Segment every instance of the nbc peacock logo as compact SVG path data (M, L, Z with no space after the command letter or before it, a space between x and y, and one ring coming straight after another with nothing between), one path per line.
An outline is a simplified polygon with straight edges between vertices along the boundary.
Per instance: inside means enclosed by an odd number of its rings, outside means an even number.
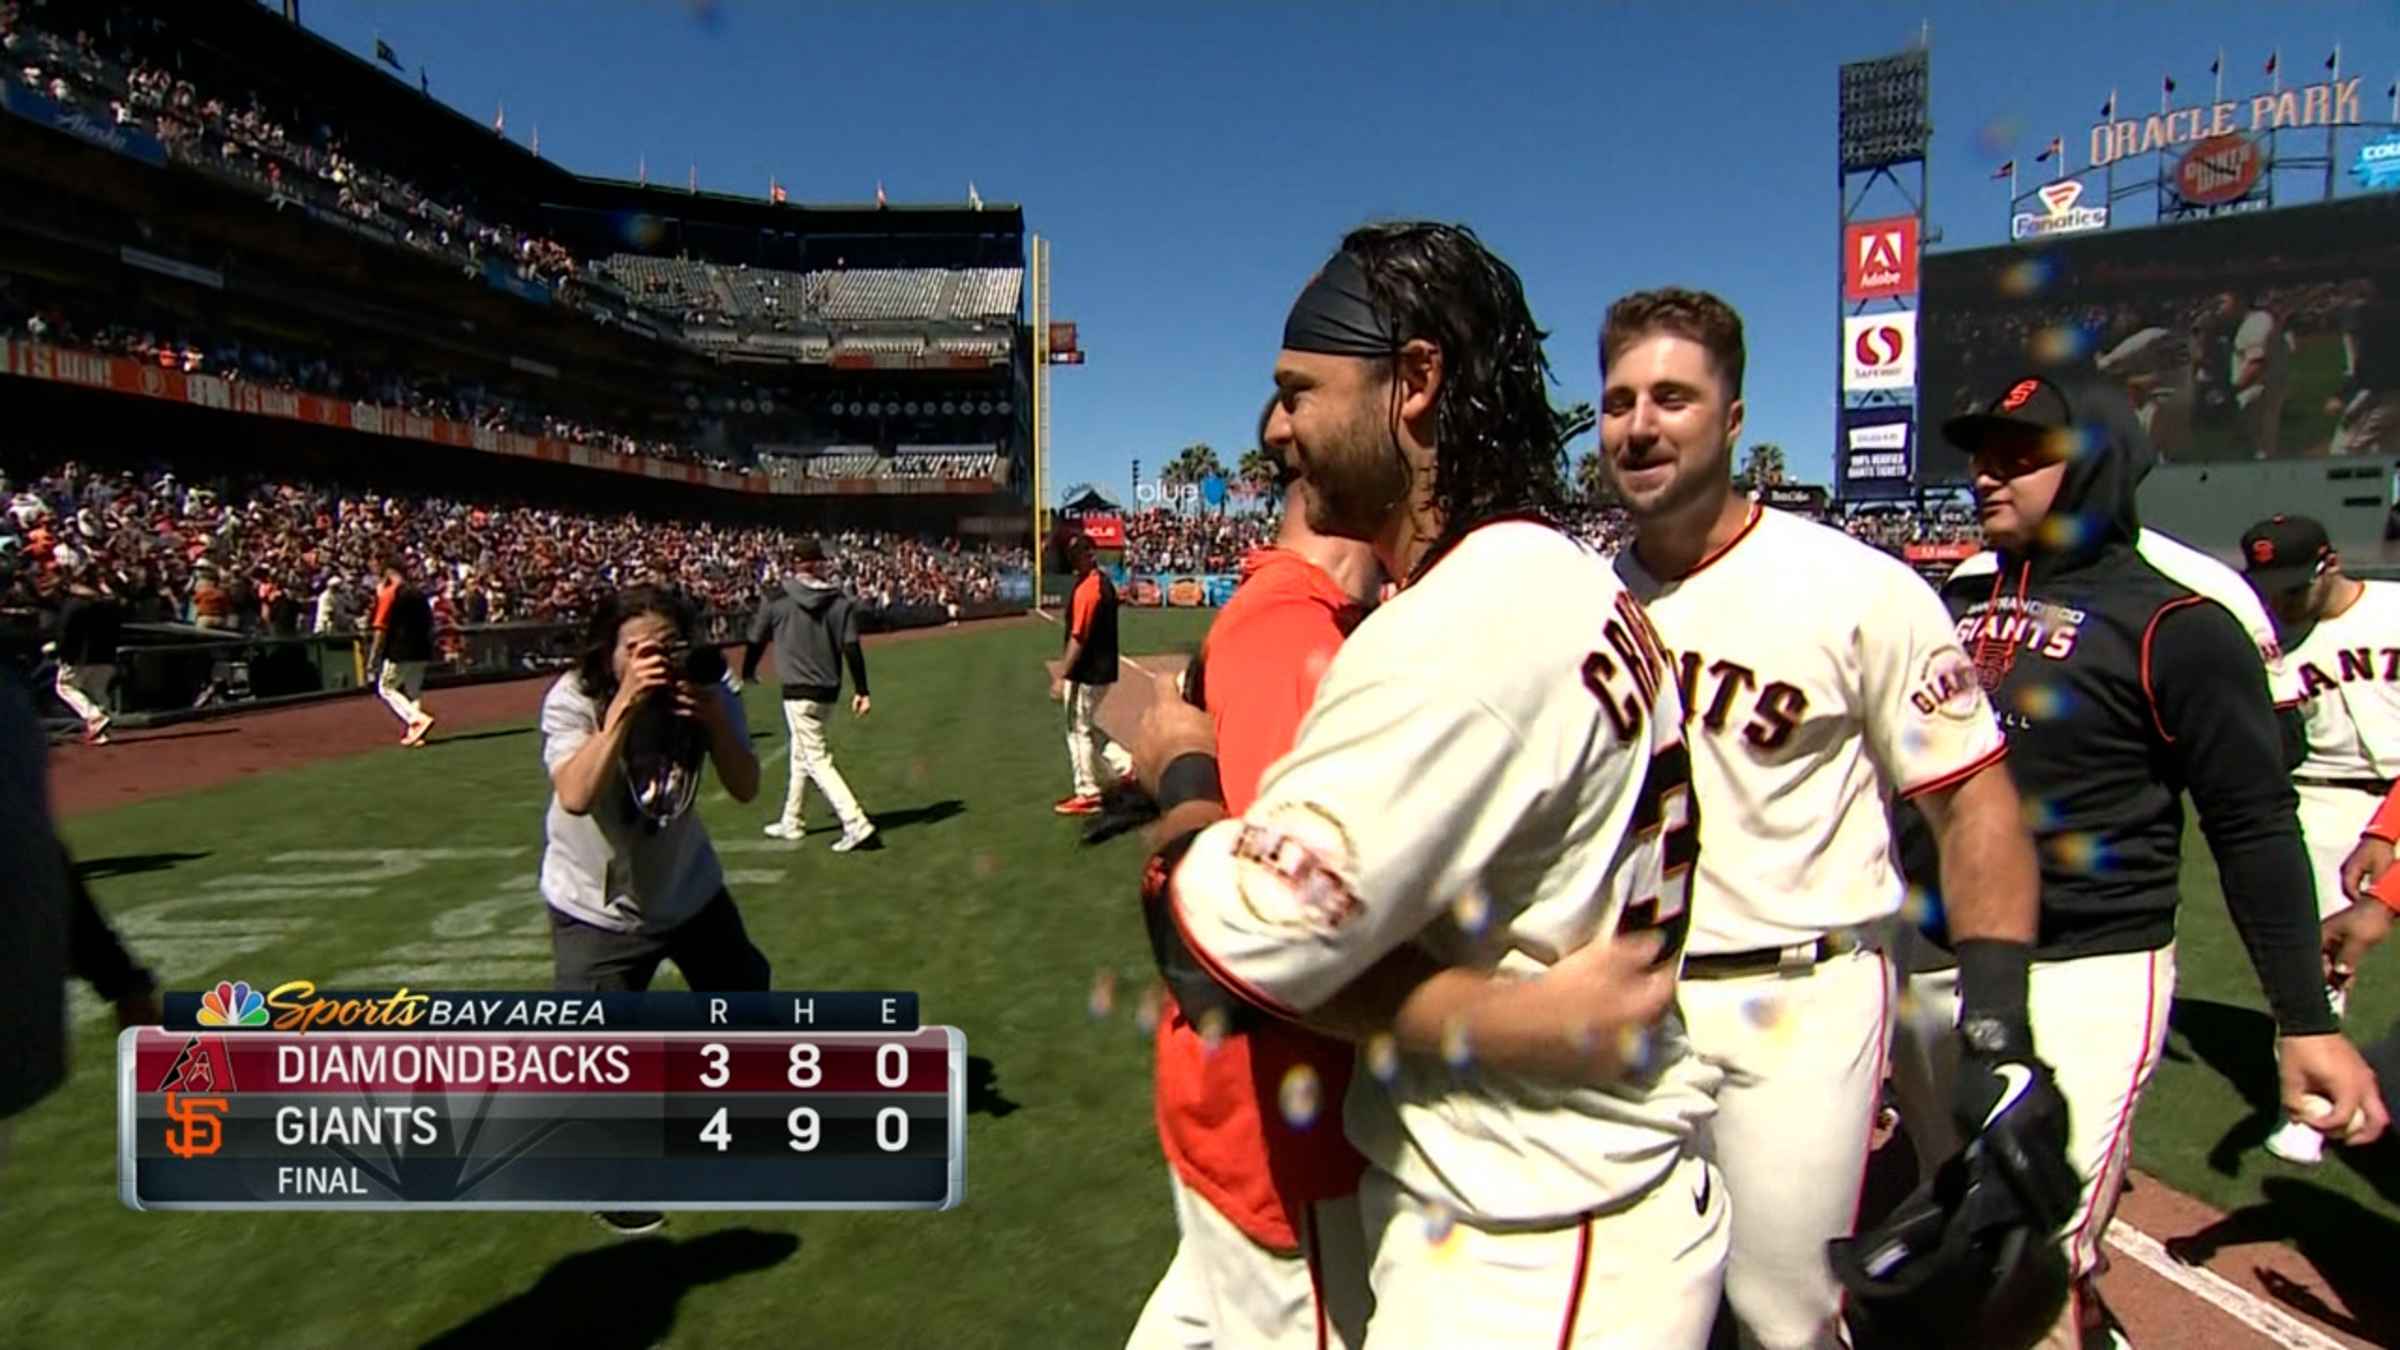
M263 996L245 981L221 982L203 995L197 1018L199 1025L221 1027L246 1027L267 1025L268 1019Z

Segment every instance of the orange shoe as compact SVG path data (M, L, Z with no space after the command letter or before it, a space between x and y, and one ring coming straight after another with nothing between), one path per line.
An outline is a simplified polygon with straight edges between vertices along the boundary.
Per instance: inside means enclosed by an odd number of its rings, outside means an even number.
M1054 805L1054 811L1061 815L1078 816L1097 815L1103 808L1102 799L1096 795L1086 795L1078 794L1062 799Z

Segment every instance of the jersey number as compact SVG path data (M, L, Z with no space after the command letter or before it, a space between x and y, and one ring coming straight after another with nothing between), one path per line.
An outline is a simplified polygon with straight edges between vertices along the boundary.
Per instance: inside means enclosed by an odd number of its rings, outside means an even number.
M1673 743L1653 753L1631 824L1639 847L1658 851L1657 893L1629 902L1620 919L1619 933L1630 934L1652 929L1662 929L1665 941L1658 959L1661 964L1677 959L1686 943L1690 922L1689 893L1699 854L1699 812L1691 787L1690 755L1687 744L1679 735Z

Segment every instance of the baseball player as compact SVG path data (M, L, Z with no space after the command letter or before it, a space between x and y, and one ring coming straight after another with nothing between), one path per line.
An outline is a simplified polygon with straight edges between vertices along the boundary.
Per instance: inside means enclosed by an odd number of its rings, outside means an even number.
M1291 751L1267 770L1247 811L1227 817L1207 717L1163 699L1145 716L1141 776L1164 812L1144 887L1154 946L1180 1006L1197 1016L1304 1018L1362 1040L1390 1029L1397 1049L1372 1051L1347 1097L1346 1130L1370 1164L1360 1192L1375 1303L1368 1350L1464 1346L1703 1346L1720 1296L1727 1200L1693 1138L1710 1100L1669 999L1700 841L1679 697L1656 632L1604 560L1540 517L1560 504L1559 441L1537 329L1515 273L1460 227L1405 222L1355 230L1296 300L1285 325L1269 442L1308 478L1310 527L1368 543L1399 588L1335 655ZM1559 1084L1476 1062L1495 1005L1536 1006L1555 989L1569 997L1528 1018L1544 1032L1587 1018L1587 1058L1624 1071L1607 1087ZM1378 980L1400 957L1504 977L1482 1004L1443 1007L1444 982L1387 989ZM1595 952L1606 979L1552 983ZM1638 1045L1615 1033L1656 1020Z
M2347 578L2321 524L2309 518L2277 515L2254 526L2241 539L2246 577L2295 641L2285 658L2299 680L2305 755L2292 776L2299 803L2299 824L2312 869L2320 917L2329 919L2350 904L2341 869L2400 771L2400 670L2386 676L2387 650L2400 640L2400 584ZM2267 1140L2267 1151L2296 1164L2313 1165L2322 1159L2324 1136L2301 1121L2289 1120ZM2347 976L2342 974L2326 993L2337 1018L2346 1008Z
M2192 444L2193 416L2193 350L2188 336L2166 327L2152 326L2137 330L2095 360L2098 369L2123 384L2158 457L2177 460L2187 454Z
M2229 376L2242 433L2254 458L2274 458L2280 453L2280 423L2290 381L2292 345L2287 325L2261 298L2247 303L2229 292L2221 298L2225 318L2240 316L2233 333Z
M431 608L423 593L408 581L404 564L396 557L385 562L371 622L373 634L367 666L380 698L404 724L403 746L420 747L436 720L421 704L426 666L433 657L433 621Z
M1245 1032L1205 1031L1170 999L1156 1031L1156 1123L1170 1173L1180 1237L1174 1257L1130 1337L1131 1350L1231 1347L1359 1347L1363 1342L1369 1298L1356 1190L1365 1163L1334 1122L1283 1107L1285 1091L1305 1091L1324 1104L1341 1102L1351 1077L1351 1047L1287 1022L1258 1018ZM1226 809L1246 810L1267 767L1289 749L1326 667L1379 588L1381 573L1367 544L1316 533L1308 527L1306 487L1287 465L1282 469L1285 508L1275 543L1244 558L1241 584L1209 629L1189 690L1213 722Z
M1887 801L1913 800L1936 822L1967 981L1967 1022L2008 1028L1999 1053L1969 1055L1984 1072L1960 1076L1962 1130L1973 1132L2002 1096L1996 1065L2021 1061L2053 1096L2025 1025L2026 975L2035 930L2037 866L1986 697L1934 591L1901 561L1839 531L1753 503L1734 489L1729 469L1743 422L1744 342L1740 317L1717 296L1671 288L1628 295L1611 306L1601 332L1600 440L1607 470L1637 529L1615 570L1651 614L1676 662L1693 748L1693 786L1705 824L1679 1001L1695 1051L1723 1074L1705 1144L1734 1201L1727 1291L1746 1346L1841 1347L1840 1291L1825 1257L1827 1243L1853 1230L1887 1055L1895 975L1876 935L1902 907Z
M1061 815L1095 815L1103 809L1103 771L1113 783L1131 776L1132 757L1100 728L1096 715L1119 676L1118 597L1112 581L1097 565L1095 548L1088 536L1077 533L1069 543L1069 561L1079 576L1071 596L1061 673L1052 680L1051 696L1062 701L1067 713L1067 736L1074 791L1053 806Z
M2283 1103L2296 1116L2358 1122L2353 1142L2372 1140L2385 1123L2371 1072L2339 1032L2323 992L2318 932L2279 732L2254 643L2219 605L2169 580L2138 555L2134 488L2148 448L2123 392L2097 379L2065 385L2031 374L2009 384L1980 411L1945 422L1943 435L1970 458L1982 522L1998 556L1996 576L1950 579L1942 593L2009 738L2011 773L2027 801L2042 859L2042 932L2031 977L2034 1031L2051 1051L2071 1114L2070 1160L2086 1184L2065 1234L2078 1290L2047 1344L2068 1345L2111 1328L2089 1280L2125 1172L2135 1107L2163 1048L2174 978L2184 794L2197 804L2233 912L2279 1027ZM1912 1131L1940 1131L1943 1114L1928 1101L1946 1074L1944 1049L1904 1023L1895 1054L1895 1084ZM1954 883L1935 871L1925 817L1902 809L1903 862L1911 879L1940 897ZM1910 986L1932 1022L1957 1001L1957 971L1914 973ZM2302 1100L2313 1092L2335 1104L2321 1117Z
M2327 401L2337 420L2328 445L2329 455L2388 454L2400 449L2400 300L2372 295L2345 309L2340 319L2345 375L2338 393Z
M105 706L114 678L118 647L125 612L98 566L86 566L75 573L68 587L68 597L60 610L55 647L56 673L53 691L83 720L85 744L106 745L112 719Z

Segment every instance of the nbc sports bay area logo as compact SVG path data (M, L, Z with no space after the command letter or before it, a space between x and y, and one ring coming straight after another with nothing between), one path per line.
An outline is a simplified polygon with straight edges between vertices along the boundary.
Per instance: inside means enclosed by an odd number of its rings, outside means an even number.
M220 982L204 994L196 1020L200 1025L219 1027L253 1027L266 1025L269 1019L263 995L243 981Z
M2079 206L2084 187L2079 180L2066 179L2039 188L2035 195L2042 209L2038 212L2019 212L2012 217L2012 238L2018 240L2085 231L2106 227L2109 217L2108 205Z

